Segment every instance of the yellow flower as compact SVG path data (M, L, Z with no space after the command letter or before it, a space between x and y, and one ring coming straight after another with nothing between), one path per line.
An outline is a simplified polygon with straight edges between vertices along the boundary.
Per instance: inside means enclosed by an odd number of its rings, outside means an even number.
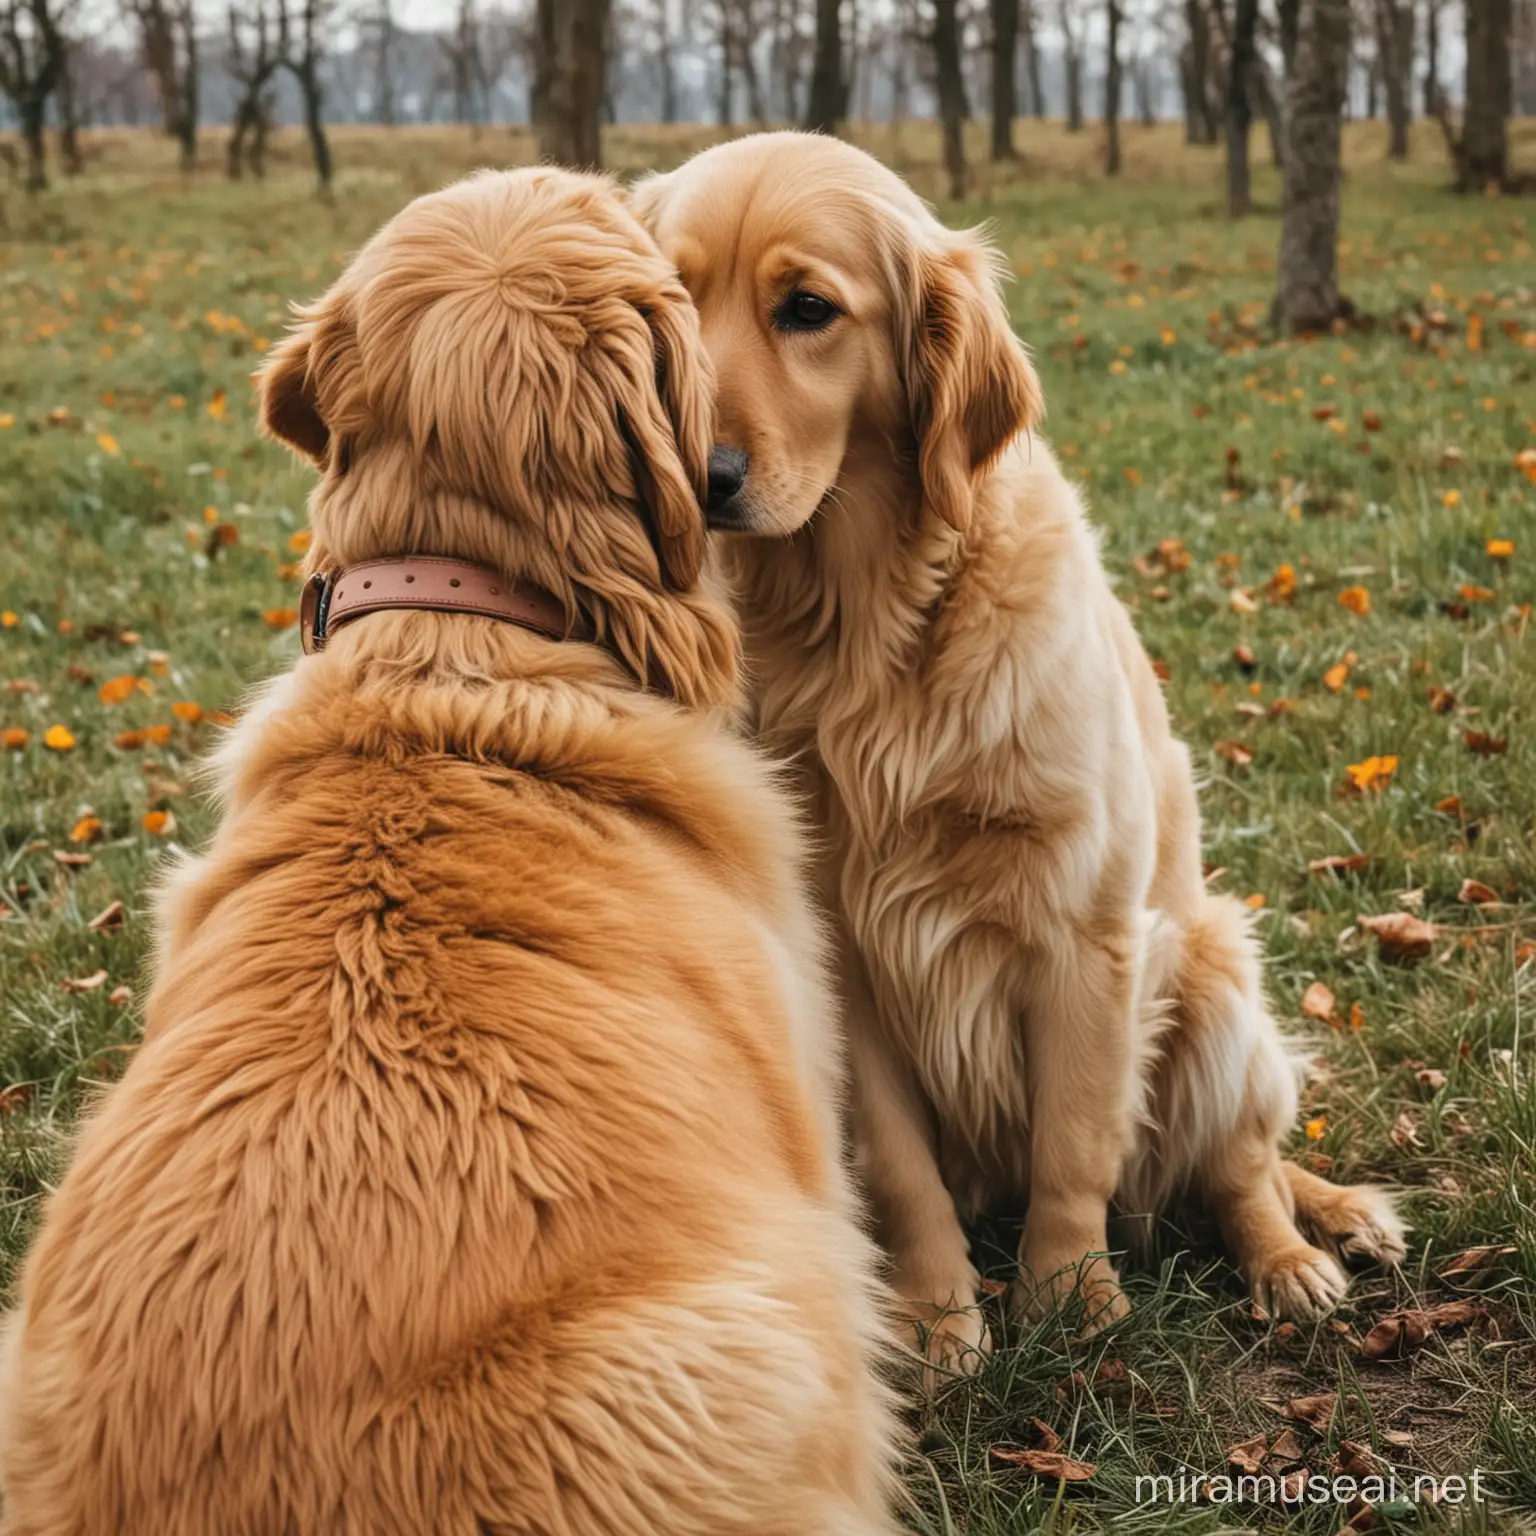
M110 456L116 456L119 452L119 446L116 439L109 433L104 432L99 434L96 439L97 445L102 452Z
M71 731L63 724L55 724L48 729L44 736L44 742L47 747L55 751L62 752L73 750L76 745L76 739Z
M19 617L13 610L4 610L0 615L0 627L9 628L16 627L19 623Z
M1514 555L1515 547L1513 540L1501 538L1492 538L1487 541L1486 552L1491 558L1500 559L1509 559Z
M1305 1128L1307 1139L1311 1141L1320 1141L1323 1137L1327 1128L1326 1116L1319 1116L1307 1121Z
M1118 376L1127 373L1127 365L1125 361L1117 358L1109 364L1109 373Z
M1447 489L1442 496L1442 503L1447 508L1455 508L1461 503L1461 495L1459 491L1454 489Z
M14 427L16 418L13 413L6 412L0 414L0 430L8 430Z

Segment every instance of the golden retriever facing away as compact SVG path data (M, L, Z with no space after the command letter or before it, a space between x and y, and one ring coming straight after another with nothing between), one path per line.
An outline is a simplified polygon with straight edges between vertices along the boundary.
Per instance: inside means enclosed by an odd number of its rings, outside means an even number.
M997 293L998 256L977 234L946 230L902 181L865 154L833 139L782 133L737 139L639 187L634 202L693 293L718 379L719 438L750 459L742 490L713 523L747 535L727 542L764 737L799 755L827 842L822 892L839 922L859 1149L900 1290L932 1354L965 1365L986 1340L960 1213L1027 1198L1015 1304L1030 1310L1079 1288L1092 1326L1121 1316L1126 1304L1107 1253L1107 1207L1148 1214L1186 1191L1209 1204L1258 1301L1276 1315L1310 1317L1335 1304L1347 1285L1338 1258L1400 1259L1402 1228L1380 1191L1335 1187L1278 1157L1297 1110L1296 1068L1264 1003L1258 952L1238 905L1203 889L1197 801L1187 751L1172 735L1153 670L1105 576L1084 510L1044 444L1026 434L1042 410L1038 382Z
M7 1536L423 1536L740 1536L889 1533L891 1416L874 1370L879 1343L874 1260L837 1161L835 1018L800 877L801 832L768 767L724 728L735 689L736 635L727 609L699 587L711 385L691 303L670 268L604 180L544 169L481 175L413 203L379 233L270 360L261 380L264 425L315 459L314 568L415 551L472 560L555 593L583 640L558 641L462 612L387 611L354 621L270 688L219 757L227 814L209 852L181 866L161 898L158 967L142 1049L87 1126L27 1261L0 1389Z

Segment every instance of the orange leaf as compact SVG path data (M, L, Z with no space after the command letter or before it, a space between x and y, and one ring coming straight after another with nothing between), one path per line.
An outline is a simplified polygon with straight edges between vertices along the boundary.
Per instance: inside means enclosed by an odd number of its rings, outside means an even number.
M1376 936L1382 958L1389 960L1412 960L1428 955L1434 942L1439 936L1439 929L1434 925L1405 912L1395 912L1376 916L1362 916L1357 919L1358 925L1362 930Z
M1337 1008L1335 995L1322 981L1314 981L1307 989L1301 1001L1301 1011L1304 1016L1333 1024L1337 1027Z
M1091 1479L1096 1470L1096 1465L1078 1461L1054 1451L1018 1449L993 1445L991 1452L992 1459L1043 1479L1061 1482L1076 1482Z

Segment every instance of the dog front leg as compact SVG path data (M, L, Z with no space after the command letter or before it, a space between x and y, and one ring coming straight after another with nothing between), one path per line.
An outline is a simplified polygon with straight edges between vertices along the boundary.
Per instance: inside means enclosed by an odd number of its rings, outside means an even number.
M1071 947L1043 960L1031 976L1024 1036L1030 1119L1029 1205L1019 1253L1020 1275L1011 1299L1016 1310L1033 1317L1079 1293L1085 1304L1085 1331L1095 1332L1124 1315L1129 1308L1108 1255L1107 1214L1133 1134L1140 1057L1134 1045L1145 939L1135 933L1108 942L1077 938Z
M850 1068L854 1137L881 1240L893 1262L893 1284L902 1302L908 1340L935 1366L948 1371L973 1372L988 1349L986 1326L978 1304L976 1272L970 1261L969 1244L939 1168L930 1110L881 1021L860 960L845 940L841 964Z

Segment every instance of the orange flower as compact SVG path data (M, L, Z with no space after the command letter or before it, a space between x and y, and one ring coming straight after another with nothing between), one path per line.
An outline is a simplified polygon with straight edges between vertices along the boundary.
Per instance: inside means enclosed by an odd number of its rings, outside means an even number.
M1465 584L1458 589L1459 595L1466 601L1470 603L1484 603L1493 601L1496 595L1491 589L1477 585Z
M1341 691L1345 685L1350 674L1350 665L1345 662L1340 662L1327 670L1323 677L1324 686L1330 691L1336 693Z
M0 740L7 749L18 750L25 747L31 735L26 729L18 727L5 728Z
M144 731L144 737L147 742L156 745L166 745L170 740L173 733L172 725L162 723L149 726Z
M144 746L145 736L144 730L127 730L116 735L113 742L114 746L123 750L136 750Z
M1369 591L1363 586L1357 585L1345 589L1338 594L1339 603L1361 618L1369 615L1371 608L1371 599Z
M1447 508L1455 508L1461 503L1460 491L1453 489L1447 489L1442 496L1442 503Z
M44 737L45 746L55 751L66 752L74 749L76 745L76 738L70 730L62 724L55 724L46 731Z
M1369 790L1383 788L1395 772L1398 762L1397 756L1371 756L1361 763L1347 766L1346 771L1351 785L1356 792L1363 793Z
M0 615L0 627L9 628L15 628L19 623L19 617L13 610L4 610Z
M1305 1132L1308 1140L1313 1141L1320 1141L1326 1133L1327 1123L1325 1116L1319 1116L1306 1122Z
M1515 547L1513 540L1502 538L1490 538L1486 545L1486 553L1493 559L1509 559L1514 555Z
M1288 601L1295 593L1297 586L1297 574L1291 562L1284 562L1276 571L1268 584L1271 595L1276 601Z
M1244 899L1244 905L1251 910L1256 911L1263 909L1266 904L1266 896L1262 893L1253 893Z
M203 717L203 709L198 703L187 701L172 702L171 709L177 719L189 724L197 724Z
M297 610L290 608L280 608L264 611L262 615L263 620L269 628L279 631L290 628L297 622L298 616Z
M145 814L142 820L143 829L152 836L162 837L172 835L177 828L173 814L167 810L154 810Z
M99 841L104 834L103 823L95 815L88 815L81 818L69 833L70 841L79 844L87 844Z
M119 675L102 684L98 690L98 698L103 705L113 706L125 702L139 688L139 681L134 675Z
M287 546L290 552L297 555L301 555L307 552L312 542L312 532L308 529L303 529L291 534L287 542Z
M116 456L120 452L118 441L109 433L104 432L99 434L96 439L98 448L105 454L109 456Z

